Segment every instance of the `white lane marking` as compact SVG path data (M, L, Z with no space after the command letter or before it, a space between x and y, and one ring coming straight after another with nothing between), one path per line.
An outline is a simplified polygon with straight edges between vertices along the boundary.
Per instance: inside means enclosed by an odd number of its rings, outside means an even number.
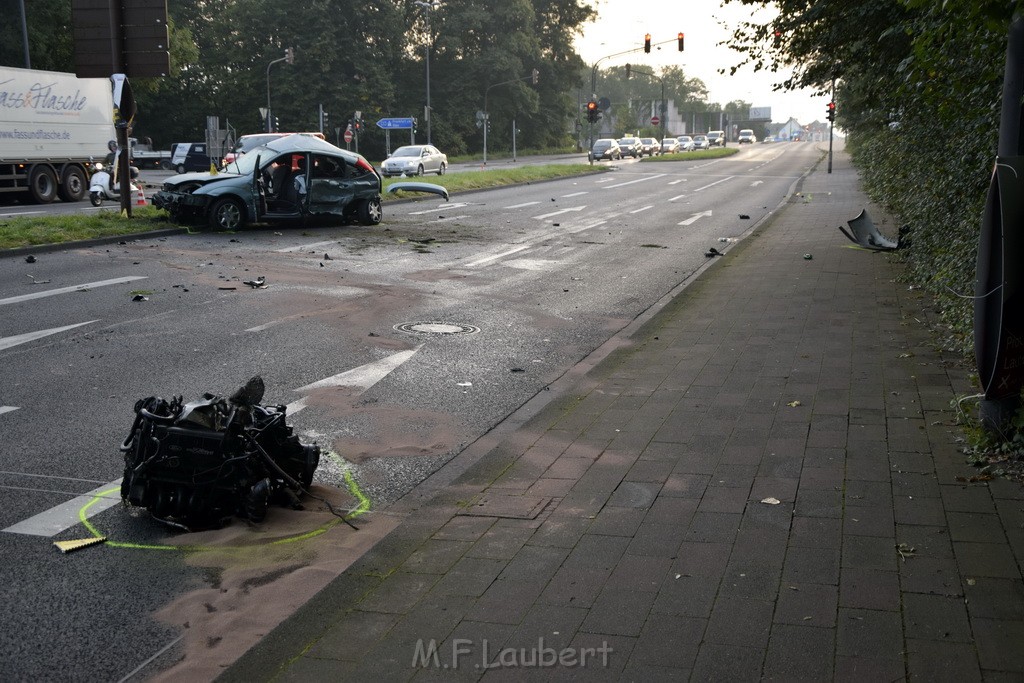
M0 337L0 350L3 350L38 339L82 326L98 322L98 319L66 326L22 334L9 337Z
M595 181L595 184L600 184L609 182L615 179L614 177L604 177L606 178L602 178Z
M14 411L19 409L19 407L11 406L4 406L0 405L0 414L4 414L5 413Z
M41 214L45 212L41 211L26 211L24 212L19 212L3 214L0 214L0 217L12 217Z
M337 240L331 240L329 241L325 241L289 247L275 250L275 253L289 253L307 250L337 244Z
M699 188L697 188L692 192L699 192L703 190L732 179L736 176L728 176L730 177L723 178L719 180Z
M81 495L4 529L4 532L38 536L51 537L78 523L81 509L95 499L99 498L87 511L86 516L91 517L122 502L119 493L100 496L103 492L120 485L121 479L117 480L101 486L85 494Z
M557 211L533 217L534 219L541 220L559 215L570 212L578 212L584 210L587 206L578 206L564 209Z
M562 195L562 198L569 198L582 195L588 194L588 192L586 191L578 191L580 192L569 193L571 194Z
M478 259L465 265L468 267L474 267L486 264L507 256L532 248L533 244L525 244L500 253Z
M412 349L397 353L384 358L301 387L294 391L302 393L322 388L346 386L358 389L359 393L363 393L404 363L422 348L422 344ZM294 414L305 408L307 396L287 405L287 413Z
M673 197L668 200L669 202L673 202L677 200L685 198L688 195L680 195Z
M470 216L468 215L458 215L456 216L444 217L428 222L431 223L440 223L447 222L460 219L467 218Z
M702 217L707 216L712 216L712 210L708 210L703 212L693 214L691 217L677 224L683 226L691 225Z
M462 202L458 202L454 203L440 203L437 208L430 209L412 212L410 212L406 215L420 215L432 213L437 213L437 211L447 209L460 208L468 205L468 203Z
M284 320L276 320L264 324L249 328L248 328L243 331L247 332L260 332L285 322Z
M527 202L510 206L504 207L505 210L521 208L538 204L541 202L537 201L530 201L532 202Z
M630 214L634 214L642 212L650 209L653 208L653 205L649 205L629 212Z
M0 299L0 305L19 303L25 301L48 297L71 292L86 291L93 288L130 282L143 279L147 279L147 276L128 276L126 277L118 278L82 284L12 297L5 299Z
M687 182L689 180L687 179L677 179L679 180L672 181L667 184L670 185L675 185L683 182Z
M763 183L763 181L759 180L752 182L750 186L755 187Z
M633 180L620 183L613 185L609 185L606 189L616 188L655 179L660 177L664 177L666 174L662 173Z

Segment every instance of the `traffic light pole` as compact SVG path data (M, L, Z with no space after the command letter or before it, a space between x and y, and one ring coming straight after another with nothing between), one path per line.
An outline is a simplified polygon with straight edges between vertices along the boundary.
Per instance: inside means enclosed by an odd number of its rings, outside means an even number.
M634 67L632 71L639 74L651 77L660 81L661 85L661 103L659 120L661 131L660 138L663 140L665 136L665 114L667 107L665 96L665 81L663 77L659 77L652 73L638 70Z
M636 52L645 51L644 45L640 47L617 53L607 55L598 59L594 64L592 68L591 91L591 96L593 100L597 100L596 85L598 66L601 62L609 58L631 54ZM589 145L592 150L594 142L593 129L593 124L590 125L590 136ZM661 46L673 42L673 40L669 40L655 43L652 46Z
M483 165L487 164L487 136L489 125L488 98L490 90L496 87L513 83L525 80L532 80L535 84L537 80L537 71L535 68L530 75L501 82L488 86L485 90L484 108L483 109L484 118L483 127L484 131L483 136Z

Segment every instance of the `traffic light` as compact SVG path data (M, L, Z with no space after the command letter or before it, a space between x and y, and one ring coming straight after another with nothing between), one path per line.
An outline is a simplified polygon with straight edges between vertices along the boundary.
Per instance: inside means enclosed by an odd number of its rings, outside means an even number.
M836 106L834 102L830 101L827 106L827 120L831 122L835 122L835 110Z
M537 85L539 78L539 72L535 67L532 71L531 76L531 80L533 85Z
M625 66L625 69L626 79L629 80L631 75L631 64L627 63Z
M651 49L651 35L647 32L644 39L644 53L650 53Z
M285 57L288 64L294 64L294 51L292 47L287 47Z
M273 126L274 132L276 132L280 130L280 128L279 119L277 115L273 116Z
M597 102L591 100L586 104L587 114L587 118L590 123L594 123L600 120L601 114L598 108Z
M678 51L684 51L684 33L680 31L677 35L678 45Z

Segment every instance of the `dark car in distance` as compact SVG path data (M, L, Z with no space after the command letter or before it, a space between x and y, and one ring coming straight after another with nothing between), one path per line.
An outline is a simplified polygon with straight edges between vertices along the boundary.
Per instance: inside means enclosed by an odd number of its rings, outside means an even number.
M622 156L631 156L634 158L639 158L642 154L642 144L639 138L633 137L624 137L618 140L618 144L620 148Z
M589 154L590 160L600 160L604 159L613 160L617 160L622 158L622 153L617 141L613 139L599 139L594 142L593 147Z

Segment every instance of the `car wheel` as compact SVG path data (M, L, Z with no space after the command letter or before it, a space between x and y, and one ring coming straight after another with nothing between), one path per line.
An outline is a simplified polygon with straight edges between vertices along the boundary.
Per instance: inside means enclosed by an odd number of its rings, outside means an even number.
M185 166L182 164L178 164L175 170L179 174L184 174L185 172Z
M76 202L82 199L85 195L87 191L86 181L84 172L80 167L71 165L64 169L60 186L57 191L59 196L63 201L70 202Z
M229 231L234 231L240 229L244 226L244 211L241 205L233 198L221 198L214 203L209 214L209 221L210 227L216 230Z
M439 177L444 175L446 171L446 165L442 162L439 167L438 173Z
M97 207L102 205L103 198L99 192L90 192L90 202L92 206Z
M364 200L360 203L358 210L358 217L361 223L365 225L376 225L380 223L382 219L382 205L379 197L373 197L375 198Z
M36 165L33 169L30 175L29 182L29 190L33 201L40 204L44 204L52 202L57 193L57 180L56 175L52 168L46 165Z

